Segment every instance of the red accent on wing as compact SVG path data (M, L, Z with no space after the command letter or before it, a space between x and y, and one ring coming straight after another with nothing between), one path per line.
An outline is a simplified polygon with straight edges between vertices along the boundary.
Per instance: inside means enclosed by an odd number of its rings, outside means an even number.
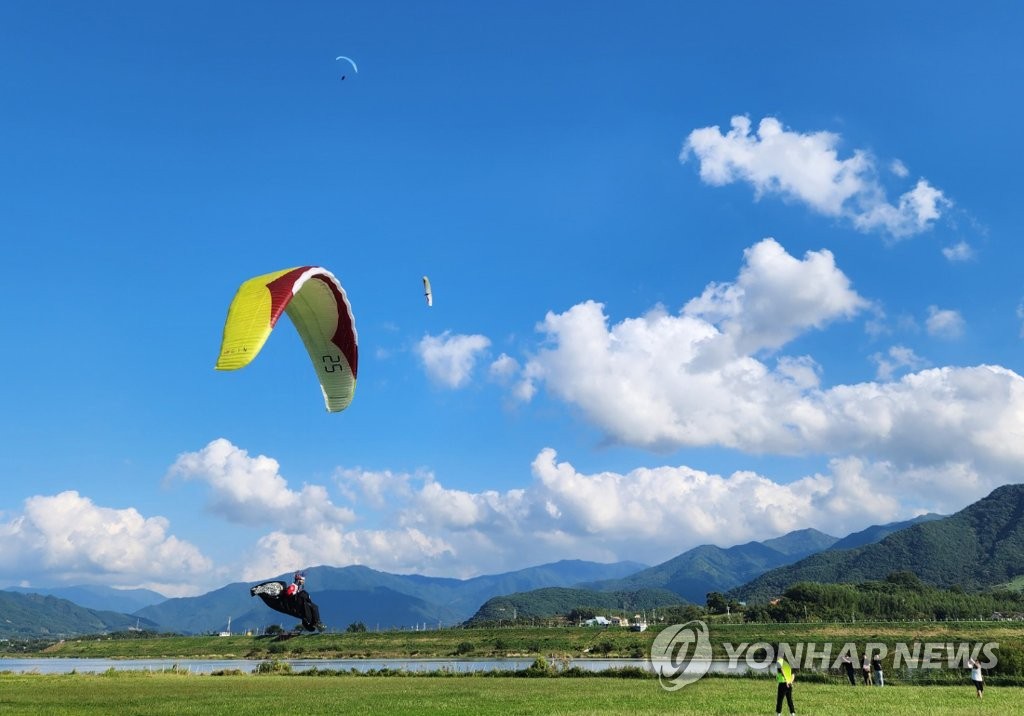
M353 322L347 302L338 289L334 282L322 276L311 277L320 280L329 287L337 304L339 316L336 331L331 340L339 349L345 357L351 369L353 378L357 378L358 368L358 355L357 344L353 326Z
M270 292L272 301L271 308L270 323L271 327L275 326L277 321L291 299L293 295L293 287L296 280L304 273L309 270L312 266L303 266L290 271L267 284L267 288Z
M315 274L309 280L317 279L323 282L330 290L336 302L339 316L336 331L331 340L343 354L351 369L353 378L357 378L358 368L358 350L350 310L345 299L339 291L335 283L326 277ZM295 281L314 266L304 266L292 270L267 284L272 300L270 322L273 327L291 299Z

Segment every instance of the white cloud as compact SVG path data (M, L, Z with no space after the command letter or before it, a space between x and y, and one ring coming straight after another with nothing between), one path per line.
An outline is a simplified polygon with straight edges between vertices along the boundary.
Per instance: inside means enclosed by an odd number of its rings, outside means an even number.
M742 354L751 354L763 349L774 350L810 328L820 328L834 320L851 317L869 304L851 288L849 279L835 266L833 255L827 250L807 252L802 260L792 257L773 239L765 239L744 252L745 262L735 282L709 285L701 296L688 302L684 308L684 314L702 319L716 325L724 336L729 338L735 351Z
M613 443L668 451L690 446L715 446L766 454L852 454L892 463L897 468L964 462L1003 474L1024 468L1024 379L1015 372L996 366L954 367L923 370L889 382L896 369L920 369L922 360L904 347L876 359L882 381L820 387L815 361L805 356L782 356L772 368L749 352L775 346L796 334L850 314L866 302L851 290L829 256L809 254L793 268L794 283L802 283L791 297L763 279L753 258L762 252L789 266L795 259L779 255L775 242L764 242L746 253L748 262L736 283L711 287L676 317L659 308L611 326L600 304L586 301L560 314L549 313L539 328L544 334L542 346L523 369L534 385L571 405ZM955 316L935 309L932 329L952 333L959 324ZM751 303L751 295L764 301Z
M869 199L867 194L862 198L861 208L853 213L852 217L855 227L865 231L879 229L884 230L896 238L906 237L926 231L934 221L940 217L943 210L952 205L939 189L932 187L925 179L920 179L914 188L902 194L895 205L888 203L881 198Z
M75 491L66 491L55 495L30 497L25 501L23 512L7 522L0 523L0 572L20 574L21 580L36 586L101 582L110 586L154 589L168 596L183 596L193 592L189 580L206 581L212 563L193 545L168 534L169 522L163 517L145 517L133 508L117 509L99 506Z
M895 175L901 178L906 178L909 174L909 170L901 160L897 159L893 159L890 163L889 167L891 172Z
M469 381L476 362L491 343L489 339L481 335L452 335L447 331L439 336L425 336L417 345L416 349L430 378L438 384L452 389L464 387Z
M211 489L210 510L233 522L257 526L272 522L299 531L324 523L349 522L355 517L349 509L333 506L324 487L316 485L304 485L300 491L290 489L286 480L280 475L277 460L261 455L251 458L247 452L222 437L212 441L201 450L180 455L170 469L169 476L205 482Z
M492 362L489 368L489 373L492 379L501 382L507 382L520 373L521 368L519 364L516 360L503 352L496 360Z
M940 309L934 305L928 307L928 317L925 323L928 334L937 337L951 339L959 338L964 332L964 321L961 315L956 310Z
M869 304L850 288L848 279L836 268L830 252L808 252L802 261L789 256L774 240L766 239L745 252L746 262L736 282L709 286L699 298L689 302L677 317L658 307L639 318L627 319L609 329L601 304L586 301L561 314L549 313L539 328L546 334L543 347L529 361L524 371L534 387L541 382L556 396L576 406L614 441L646 447L674 448L685 445L719 444L746 449L790 450L801 443L800 434L793 434L794 419L815 409L803 392L818 383L810 359L789 357L779 363L774 371L751 355L755 351L776 349L799 333L850 316ZM796 381L793 373L799 365L805 367Z
M679 464L637 468L624 473L609 471L586 473L557 458L555 450L545 447L532 462L532 480L514 490L473 492L445 487L431 475L406 475L402 486L389 498L383 521L395 526L388 529L347 531L331 526L302 536L277 531L262 538L247 563L246 578L256 579L294 569L296 565L357 563L389 571L466 576L504 571L566 558L602 560L632 559L654 563L700 544L730 545L771 537L812 526L835 536L928 511L953 512L999 484L999 478L983 474L967 463L951 461L923 468L848 456L831 460L825 471L807 475L787 484L748 470L720 476Z
M411 494L410 475L403 473L396 473L389 470L381 471L368 471L357 469L339 469L334 476L343 494L350 502L364 501L374 508L381 508L396 497L405 499Z
M723 134L718 126L695 129L688 135L680 155L682 162L695 155L700 163L700 177L706 183L717 186L743 181L752 185L758 198L773 194L803 203L822 215L847 219L862 231L882 230L896 239L926 231L952 204L944 194L922 178L894 204L888 201L872 157L865 150L855 150L848 158L840 159L838 151L839 135L825 131L804 134L786 129L777 118L765 117L760 121L755 135L751 134L751 120L743 116L733 116L730 131ZM893 163L889 168L898 176L907 169L901 163Z
M872 361L877 364L877 378L882 381L890 381L896 373L905 370L917 370L926 366L928 362L915 354L913 350L904 346L892 346L886 354L876 353L872 356Z
M962 241L953 246L943 248L942 252L946 259L952 262L961 262L971 260L974 256L974 252L972 248L968 243Z
M342 566L361 564L380 570L402 573L414 572L437 573L430 565L446 555L451 556L452 548L442 540L414 529L346 531L337 526L321 525L309 533L298 534L276 531L261 538L244 564L242 578L251 581L290 571L300 566L325 565Z

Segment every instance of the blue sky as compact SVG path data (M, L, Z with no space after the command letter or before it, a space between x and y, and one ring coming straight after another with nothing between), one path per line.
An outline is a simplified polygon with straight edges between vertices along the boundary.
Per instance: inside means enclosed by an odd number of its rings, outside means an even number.
M0 10L0 209L9 305L3 316L0 583L39 586L93 582L186 594L322 563L461 577L571 558L660 562L701 543L729 545L810 526L837 535L930 511L953 512L1023 474L1024 380L1019 373L1024 307L1019 112L1024 10L1016 3L704 5L685 3L302 3L7 3ZM291 324L283 320L258 358L241 372L213 371L227 307L238 285L250 276L298 265L323 265L340 278L353 304L361 351L356 400L341 414L326 414L310 363ZM435 287L433 308L420 295L424 273ZM357 75L334 59L340 54L358 62Z

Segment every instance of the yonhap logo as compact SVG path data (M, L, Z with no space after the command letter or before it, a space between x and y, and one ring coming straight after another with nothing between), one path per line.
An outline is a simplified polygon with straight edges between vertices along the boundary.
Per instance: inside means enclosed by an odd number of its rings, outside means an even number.
M650 654L650 663L653 671L657 672L661 688L670 691L674 691L698 680L707 673L711 665L712 651L707 625L703 621L695 620L686 623L669 626L660 632L652 643Z

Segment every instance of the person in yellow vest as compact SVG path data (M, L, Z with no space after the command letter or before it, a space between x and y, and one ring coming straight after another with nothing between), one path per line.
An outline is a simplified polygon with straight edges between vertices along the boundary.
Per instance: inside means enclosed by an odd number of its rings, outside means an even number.
M787 702L791 716L795 716L795 710L792 693L792 690L794 678L791 667L782 654L781 649L776 648L776 661L775 665L777 684L777 695L776 708L777 716L782 716L782 705L784 697Z

